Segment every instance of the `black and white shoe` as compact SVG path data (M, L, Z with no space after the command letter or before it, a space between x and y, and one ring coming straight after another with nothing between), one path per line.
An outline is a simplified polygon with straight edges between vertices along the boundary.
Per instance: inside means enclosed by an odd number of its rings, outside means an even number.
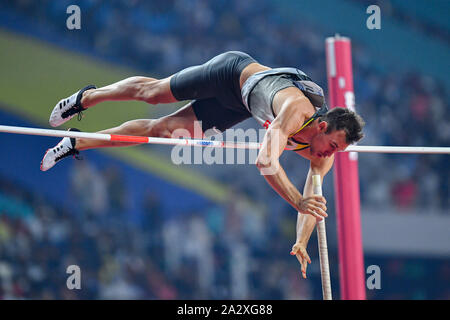
M41 162L40 167L41 171L46 171L53 167L57 162L71 155L73 155L77 160L81 159L78 157L79 151L75 147L75 138L65 137L54 147L47 150ZM70 128L69 131L81 131L74 128Z
M77 113L81 121L82 111L86 109L84 109L81 104L81 100L83 93L87 90L97 88L93 85L89 85L67 98L61 100L57 103L52 112L49 119L49 122L52 127L57 127L71 119L72 119Z

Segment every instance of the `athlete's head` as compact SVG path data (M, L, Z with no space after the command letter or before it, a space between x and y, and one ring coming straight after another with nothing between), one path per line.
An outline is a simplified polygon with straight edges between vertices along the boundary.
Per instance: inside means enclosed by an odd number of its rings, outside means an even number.
M311 154L320 157L327 157L338 151L346 150L347 146L358 141L363 138L362 128L364 127L364 122L362 118L354 112L346 108L333 108L318 119L318 133L312 139L310 143Z

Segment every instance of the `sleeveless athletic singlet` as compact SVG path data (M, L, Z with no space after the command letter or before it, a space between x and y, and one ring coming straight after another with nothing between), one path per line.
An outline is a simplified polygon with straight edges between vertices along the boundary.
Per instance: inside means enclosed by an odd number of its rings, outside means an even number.
M278 68L256 73L247 79L242 88L242 99L245 106L252 115L261 125L267 129L275 117L272 106L273 99L276 93L281 90L290 87L297 87L302 91L316 109L315 114L310 118L294 133L290 135L287 145L287 149L297 151L308 148L309 144L297 140L293 137L310 123L328 111L325 101L322 88L315 83L301 70L294 68Z

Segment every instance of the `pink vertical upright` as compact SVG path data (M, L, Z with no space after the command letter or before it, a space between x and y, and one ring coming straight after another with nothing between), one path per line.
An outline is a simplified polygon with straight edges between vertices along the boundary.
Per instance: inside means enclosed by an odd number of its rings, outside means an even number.
M365 274L362 243L360 209L360 202L357 153L353 152L341 152L336 155L334 169L335 193L337 214L338 244L340 279L341 300L366 300L365 283ZM352 69L351 40L337 35L326 39L327 74L329 95L329 108L340 107L346 107L354 111L354 95Z

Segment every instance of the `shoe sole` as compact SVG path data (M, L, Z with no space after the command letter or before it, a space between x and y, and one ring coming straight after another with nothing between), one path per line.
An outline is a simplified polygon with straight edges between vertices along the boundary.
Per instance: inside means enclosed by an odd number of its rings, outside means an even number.
M43 162L45 158L48 153L52 148L48 148L50 149L47 149L41 161L40 166L40 170L45 172L46 171L49 169L51 168L49 168L44 170L43 167Z

